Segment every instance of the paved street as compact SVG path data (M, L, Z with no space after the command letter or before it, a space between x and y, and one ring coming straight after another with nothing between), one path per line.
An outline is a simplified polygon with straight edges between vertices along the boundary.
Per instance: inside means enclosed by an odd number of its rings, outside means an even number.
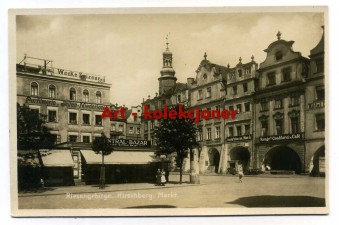
M204 176L200 176L201 184L197 185L188 184L189 175L184 175L184 179L185 183L179 184L172 182L163 187L155 186L149 183L129 184L111 184L103 190L96 186L84 185L80 186L51 188L43 192L31 193L19 193L19 208L24 209L51 209L70 208L74 209L91 208L157 208L161 207L165 208L206 207L307 207L324 206L325 202L325 179L321 178L295 175L270 175L248 176L244 177L243 184L238 182L237 177L216 175ZM178 181L178 175L170 175L171 181Z

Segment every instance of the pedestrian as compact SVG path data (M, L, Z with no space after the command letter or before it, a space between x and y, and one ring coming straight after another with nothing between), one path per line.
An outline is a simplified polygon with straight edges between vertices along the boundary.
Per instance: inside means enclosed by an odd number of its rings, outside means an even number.
M242 179L244 175L243 170L243 168L241 164L238 166L238 171L239 183L242 183Z
M159 168L158 169L156 173L156 186L160 186L161 184L161 172Z
M164 186L165 186L166 183L165 172L163 168L161 171L161 185Z

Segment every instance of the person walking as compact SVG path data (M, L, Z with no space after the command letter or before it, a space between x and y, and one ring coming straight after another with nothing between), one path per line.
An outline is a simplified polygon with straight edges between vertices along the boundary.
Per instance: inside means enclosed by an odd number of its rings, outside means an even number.
M243 170L243 168L241 164L238 166L238 171L239 183L242 183L242 179L244 175Z
M161 171L161 185L164 186L165 186L166 183L165 172L163 168Z
M161 184L161 172L159 168L156 173L156 186L160 186Z

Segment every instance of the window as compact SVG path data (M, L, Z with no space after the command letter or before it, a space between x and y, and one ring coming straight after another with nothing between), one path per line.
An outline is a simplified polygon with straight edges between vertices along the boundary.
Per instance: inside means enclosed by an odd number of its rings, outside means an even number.
M88 90L84 90L83 93L83 101L85 102L89 102L89 91Z
M202 98L202 90L199 90L198 93L198 100L201 100Z
M129 127L129 134L133 134L134 132L134 128L133 127Z
M299 131L299 117L292 117L290 118L291 126L291 132L294 133L298 133Z
M31 85L31 95L34 96L38 96L38 84L36 82L32 82Z
M238 76L241 77L242 77L242 70L240 68L238 71Z
M237 86L233 86L233 90L232 88L233 92L232 91L233 95L237 95Z
M96 93L96 103L101 103L102 102L102 98L101 93L102 92L98 91Z
M233 111L234 110L234 106L232 105L229 106L229 111Z
M244 126L245 130L245 134L244 132L245 135L250 135L250 125L249 124L245 124Z
M250 112L250 104L251 103L247 102L245 103L244 104L245 108L245 112Z
M140 127L137 127L136 130L136 134L140 134Z
M284 82L286 82L291 80L291 67L286 67L288 68L284 68L282 71L282 77L283 75L282 80Z
M78 136L76 135L69 135L68 137L68 141L71 142L77 142L77 140Z
M207 78L207 74L206 73L203 75L203 79L206 80Z
M84 114L82 115L83 119L82 117L83 120L83 124L86 125L90 125L90 114Z
M220 112L220 105L216 105L218 106L215 106L215 110L216 110Z
M211 96L211 87L208 87L206 93L206 98L210 98Z
M274 106L275 109L281 109L283 105L282 103L282 99L275 99Z
M262 122L261 120L261 136L267 136L268 134L268 124L267 120L263 120Z
M59 144L60 142L60 135L55 134L51 134L51 142L55 144Z
M137 122L138 120L138 116L134 116L134 122Z
M234 135L234 131L233 127L229 127L228 130L228 135L229 137L233 137Z
M316 130L319 131L324 131L325 129L325 115L323 114L318 114L314 116L316 117Z
M245 74L247 75L251 73L251 67L246 67L245 70Z
M114 124L111 124L111 131L115 132L116 130L116 124L112 123Z
M242 134L241 126L236 126L237 134L237 136L241 136Z
M95 125L101 126L102 124L102 122L101 115L95 115Z
M177 103L181 103L181 95L178 95L177 98Z
M50 85L49 88L49 98L55 98L56 96L56 87L54 85Z
M275 72L271 72L267 74L267 86L275 85L276 83L276 76Z
M197 141L202 141L203 139L203 132L201 127L199 127L197 131Z
M280 135L283 134L283 120L281 119L276 119L275 121L276 135Z
M33 115L34 112L34 114L38 114L38 116L40 112L39 108L30 108L30 113L31 111Z
M261 109L261 111L267 111L268 109L268 102L267 101L263 101L260 103Z
M77 113L71 112L69 112L69 123L72 124L77 124Z
M83 143L90 143L90 136L83 136Z
M57 114L56 110L48 110L48 122L57 122Z
M152 131L154 128L154 121L152 121L150 125L152 126L150 127Z
M294 94L290 96L290 106L295 106L299 105L300 97L298 94Z
M317 59L315 62L316 64L316 73L323 72L324 72L324 59L322 58L321 59Z
M325 98L325 91L324 86L317 86L316 89L316 99L319 100L324 100Z
M248 85L249 84L245 83L243 85L243 91L245 94L248 90Z
M123 132L124 128L123 130L123 126L124 125L120 124L119 124L118 128L119 126L118 130L119 132Z
M220 127L218 126L219 127L215 127L215 138L218 138L216 139L220 138Z
M206 139L209 140L211 140L211 128L207 128L207 135Z
M70 100L75 101L76 99L76 92L75 88L71 88L70 91Z
M236 106L238 114L239 113L243 112L242 111L242 105L241 104L237 104Z
M277 51L275 54L275 57L277 61L282 59L283 55L281 51Z

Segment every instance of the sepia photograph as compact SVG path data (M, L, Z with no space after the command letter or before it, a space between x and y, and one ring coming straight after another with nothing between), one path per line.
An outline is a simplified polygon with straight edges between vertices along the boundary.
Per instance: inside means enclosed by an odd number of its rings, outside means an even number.
M327 106L327 33L327 7L281 7L193 8L85 9L14 9L9 11L9 54L11 190L12 216L138 216L324 214L329 214L328 189Z

